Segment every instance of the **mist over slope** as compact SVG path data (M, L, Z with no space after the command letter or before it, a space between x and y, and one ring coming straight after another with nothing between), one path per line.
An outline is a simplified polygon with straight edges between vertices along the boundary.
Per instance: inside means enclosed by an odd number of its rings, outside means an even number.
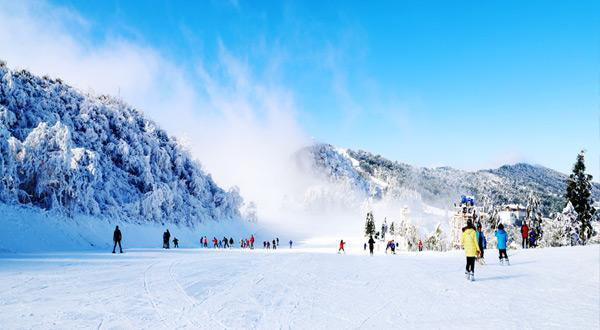
M240 218L239 208L242 200L236 189L226 192L215 183L177 142L153 122L144 117L139 111L115 98L85 94L57 80L37 77L26 71L13 71L0 61L0 179L0 203L27 205L68 215L88 215L141 223L172 223L190 226L204 222Z
M540 199L542 210L546 213L557 211L563 207L565 202L564 197L567 175L541 166L525 164L507 165L495 169L472 172L454 169L449 167L431 168L421 168L390 160L368 152L337 148L328 144L315 144L299 151L297 157L300 168L304 171L320 177L324 180L345 187L338 198L343 200L352 194L359 195L364 200L405 202L409 204L417 202L443 209L452 206L463 193L473 195L480 201L485 198L493 204L516 203L525 204L531 191ZM596 200L600 195L600 184L593 183L593 196Z

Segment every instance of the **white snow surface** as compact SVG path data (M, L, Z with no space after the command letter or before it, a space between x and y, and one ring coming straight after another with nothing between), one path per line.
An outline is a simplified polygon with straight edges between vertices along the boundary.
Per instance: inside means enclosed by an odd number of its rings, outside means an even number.
M31 254L0 254L0 327L4 329L195 329L348 329L355 328L462 329L466 328L507 329L599 329L600 325L599 245L509 251L511 266L498 265L496 250L487 250L488 265L476 265L476 282L468 282L464 277L464 256L462 251L386 254L380 251L372 258L362 251L361 242L350 242L348 254L336 255L337 245L334 240L328 248L305 247L289 249L286 242L278 250L150 249L127 249L126 253L113 255L104 251L95 251Z

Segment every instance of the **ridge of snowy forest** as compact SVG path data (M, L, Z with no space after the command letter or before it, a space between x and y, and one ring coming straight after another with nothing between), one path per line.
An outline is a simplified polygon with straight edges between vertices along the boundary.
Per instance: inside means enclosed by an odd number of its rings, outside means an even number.
M539 165L531 165L523 163L502 166L496 169L481 170L473 172L446 167L429 168L412 166L361 150L355 151L321 143L309 146L299 151L296 156L299 166L304 170L332 183L346 187L345 191L349 190L359 194L362 198L374 201L389 200L416 200L438 208L445 209L456 203L461 195L472 195L478 201L486 200L489 204L499 205L512 203L525 205L531 192L540 200L540 210L546 215L562 211L566 204L565 194L567 175ZM600 184L592 182L592 198L597 201L600 197Z
M41 78L25 70L13 71L0 60L0 179L0 202L10 205L28 205L37 209L48 210L71 217L76 215L97 216L136 223L174 223L192 227L201 223L241 218L240 208L243 202L236 187L228 191L223 190L179 144L155 123L144 116L140 111L113 97L89 95L67 85L59 79Z

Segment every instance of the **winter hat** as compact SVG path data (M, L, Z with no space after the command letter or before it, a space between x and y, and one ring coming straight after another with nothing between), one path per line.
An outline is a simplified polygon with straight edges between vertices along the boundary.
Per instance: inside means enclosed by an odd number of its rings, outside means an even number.
M472 220L468 219L470 220L467 220L467 227L472 227L473 225Z

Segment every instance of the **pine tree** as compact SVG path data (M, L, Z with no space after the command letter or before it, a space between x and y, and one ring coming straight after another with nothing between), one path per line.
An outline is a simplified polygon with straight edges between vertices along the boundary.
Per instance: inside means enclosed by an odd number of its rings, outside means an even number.
M375 234L375 225L373 216L372 212L368 212L366 217L365 232L365 236L368 237L369 237Z
M592 236L593 232L592 227L590 222L594 215L595 209L592 207L593 201L591 197L591 184L592 176L585 173L584 151L581 151L578 155L573 168L573 172L567 180L566 198L572 205L578 216L579 227L578 240L582 244L586 244L588 239Z
M532 191L529 195L527 205L526 212L527 212L526 216L526 220L532 230L534 230L536 234L536 241L540 239L543 235L542 222L542 215L539 208L539 200Z
M549 220L543 223L544 235L541 240L539 245L546 247L558 247L578 244L579 238L579 225L578 216L571 203L569 201L561 213L557 213Z

